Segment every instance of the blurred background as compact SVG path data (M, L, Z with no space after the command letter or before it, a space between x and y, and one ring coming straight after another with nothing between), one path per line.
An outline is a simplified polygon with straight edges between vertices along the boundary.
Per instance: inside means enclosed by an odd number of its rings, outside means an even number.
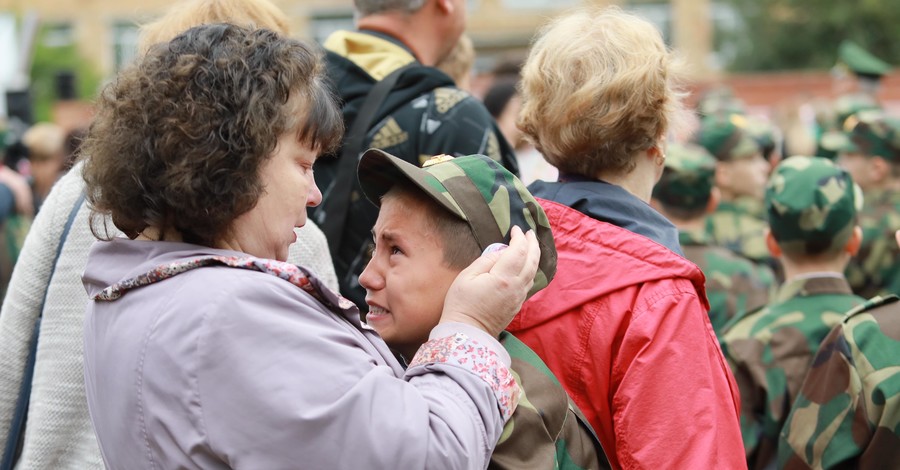
M550 16L583 3L616 4L653 22L661 29L668 43L682 55L688 66L692 104L709 89L726 88L740 102L744 112L780 122L791 119L812 127L819 108L845 92L848 72L836 66L840 42L850 39L890 65L900 64L900 11L895 0L857 0L853 2L824 2L817 0L634 0L630 1L578 0L468 0L468 32L477 53L469 91L482 98L498 71L513 69L524 58L534 33ZM0 0L0 119L5 122L8 159L15 159L16 140L32 122L52 121L67 130L83 127L90 118L90 100L102 83L135 57L138 26L159 16L172 4L172 0ZM274 0L290 16L297 37L320 41L336 29L353 27L352 0ZM874 94L883 107L896 111L900 108L900 75L892 70L882 77Z

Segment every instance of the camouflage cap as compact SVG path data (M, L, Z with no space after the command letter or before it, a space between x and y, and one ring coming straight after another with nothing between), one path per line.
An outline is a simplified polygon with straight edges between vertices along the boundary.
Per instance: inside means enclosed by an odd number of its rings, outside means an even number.
M667 146L666 154L665 167L662 177L653 189L653 197L668 206L681 208L689 211L705 207L708 203L714 183L714 178L716 161L705 148L695 144L684 144L672 143Z
M855 74L865 76L876 77L880 77L886 74L891 70L891 66L887 63L873 55L854 42L849 40L845 40L839 45L838 56L838 66L844 66Z
M718 86L710 89L703 93L696 106L698 114L702 117L724 114L726 115L735 114L745 114L745 108L744 103L734 95L732 90L725 86Z
M840 249L848 240L856 224L856 216L862 205L862 193L846 171L829 160L821 157L793 156L780 163L775 169L768 183L765 198L770 230L784 252L790 254L805 254L814 255Z
M878 111L866 111L853 116L846 122L845 133L846 139L838 150L853 153L859 153L869 156L879 156L896 164L900 164L900 118L890 117Z
M370 201L380 207L382 196L399 181L410 181L445 209L468 223L481 250L494 243L509 243L511 226L519 226L523 231L535 230L541 251L539 267L529 296L546 287L556 272L557 254L549 222L544 211L519 179L491 158L481 155L473 155L454 158L446 156L436 157L421 168L378 149L369 149L361 158L358 169L358 177L363 192Z
M695 138L695 142L702 146L719 161L731 161L749 158L761 153L760 147L745 129L746 123L746 118L739 115L721 115L708 117L703 120Z

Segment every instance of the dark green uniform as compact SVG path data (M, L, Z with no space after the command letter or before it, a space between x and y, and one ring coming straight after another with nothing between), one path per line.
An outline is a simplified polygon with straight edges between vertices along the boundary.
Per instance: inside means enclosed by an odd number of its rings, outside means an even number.
M778 437L789 410L821 341L849 309L864 302L863 298L854 295L841 272L818 272L810 274L796 275L781 287L773 302L764 308L740 317L727 327L722 342L723 353L732 369L741 394L741 428L749 467L762 469L771 466L776 458ZM795 157L783 161L774 171L766 189L766 205L770 230L785 258L799 265L813 255L819 261L839 265L844 249L853 233L859 204L859 194L849 174L829 160L818 157Z
M900 469L900 303L895 295L884 298L875 298L851 311L823 342L783 428L778 449L779 468L790 470L819 468Z
M727 249L710 244L705 233L693 233L679 230L679 240L685 257L697 265L706 277L706 291L710 305L709 317L716 335L721 338L725 325L739 313L752 310L767 304L776 284L774 275L768 267L755 264Z
M723 351L732 369L741 394L741 429L750 468L763 468L775 459L778 435L787 417L787 411L797 393L821 341L842 318L845 311L865 301L853 294L845 279L838 277L813 277L789 282L780 288L773 302L768 306L744 316L730 326L722 340Z

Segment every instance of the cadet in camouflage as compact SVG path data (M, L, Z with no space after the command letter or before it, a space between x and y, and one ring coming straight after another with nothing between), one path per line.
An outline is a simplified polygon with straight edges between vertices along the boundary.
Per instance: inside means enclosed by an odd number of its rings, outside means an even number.
M766 225L760 212L766 179L770 168L768 162L763 158L760 147L743 127L747 119L739 115L719 115L706 118L702 121L700 129L695 137L696 143L704 147L717 160L716 185L722 197L717 209L707 217L707 232L715 245L722 246L756 262L773 263L765 246L764 236Z
M877 297L850 311L844 319L826 338L820 347L781 433L778 449L778 467L787 470L844 468L865 469L900 469L900 357L900 303L898 297L891 295L886 297Z
M900 249L893 242L893 233L900 228L900 119L888 116L878 111L861 112L848 121L846 138L840 150L838 162L848 170L863 190L865 202L859 218L859 223L863 230L863 244L859 254L848 266L846 274L855 292L864 297L871 297L879 294L900 293Z
M512 226L535 231L541 248L539 267L530 295L547 286L555 274L557 257L553 237L545 212L517 177L486 156L476 155L455 158L439 156L424 162L420 168L380 150L372 149L363 154L358 171L361 188L370 201L381 208L382 197L398 185L411 192L408 197L422 204L406 203L409 219L432 220L430 227L446 227L430 230L431 236L438 239L446 261L449 252L459 253L464 247L450 245L455 238L442 230L453 230L457 234L455 227L433 222L438 218L448 218L458 223L469 236L464 240L476 248L463 263L468 264L483 250L496 243L508 243ZM553 374L535 353L510 333L502 332L499 339L512 359L511 369L522 391L518 407L509 421L492 456L489 469L593 469L610 468L599 441L586 420ZM367 299L380 289L387 289L390 277L381 274L378 243L370 265L360 275L360 281L369 292ZM396 347L395 332L376 322L371 323L391 347ZM424 299L416 306L419 311L433 311L422 302L432 301L442 305L444 298ZM425 339L429 330L438 324L440 317L426 320ZM417 256L409 246L402 246L410 260ZM377 237L382 217L380 213L375 230ZM391 268L397 270L411 263L407 262ZM395 330L400 328L398 319L394 324ZM441 267L434 266L429 270L436 271ZM390 316L400 315L392 310Z
M826 118L826 124L819 137L817 143L816 155L833 160L837 158L839 151L846 146L847 138L845 131L851 129L858 120L857 115L862 112L882 110L880 104L870 95L858 92L845 94L837 98L833 104L832 115Z
M845 312L865 300L853 294L842 273L850 256L858 249L861 233L855 222L860 200L859 191L846 171L824 158L795 156L785 160L777 167L769 181L765 198L770 230L766 240L771 252L783 262L787 279L768 306L741 316L728 326L722 341L723 352L733 371L741 394L741 427L749 467L763 469L775 461L779 433L787 417L787 411L797 393L820 343Z
M705 231L705 216L717 203L717 193L714 188L715 159L702 147L692 144L669 144L663 175L653 190L651 204L678 228L679 240L685 257L696 264L706 277L706 290L710 305L709 317L716 335L720 337L725 324L739 313L765 305L775 287L774 275L768 267L756 264L724 248L712 245Z

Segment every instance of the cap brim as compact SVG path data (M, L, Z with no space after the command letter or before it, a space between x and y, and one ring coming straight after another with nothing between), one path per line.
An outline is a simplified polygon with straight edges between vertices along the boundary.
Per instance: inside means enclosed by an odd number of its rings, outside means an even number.
M382 197L395 185L402 182L412 183L452 213L466 221L465 217L453 204L440 194L438 187L442 187L441 183L431 174L419 167L379 149L372 148L366 151L360 159L357 174L360 185L366 198L380 208Z

